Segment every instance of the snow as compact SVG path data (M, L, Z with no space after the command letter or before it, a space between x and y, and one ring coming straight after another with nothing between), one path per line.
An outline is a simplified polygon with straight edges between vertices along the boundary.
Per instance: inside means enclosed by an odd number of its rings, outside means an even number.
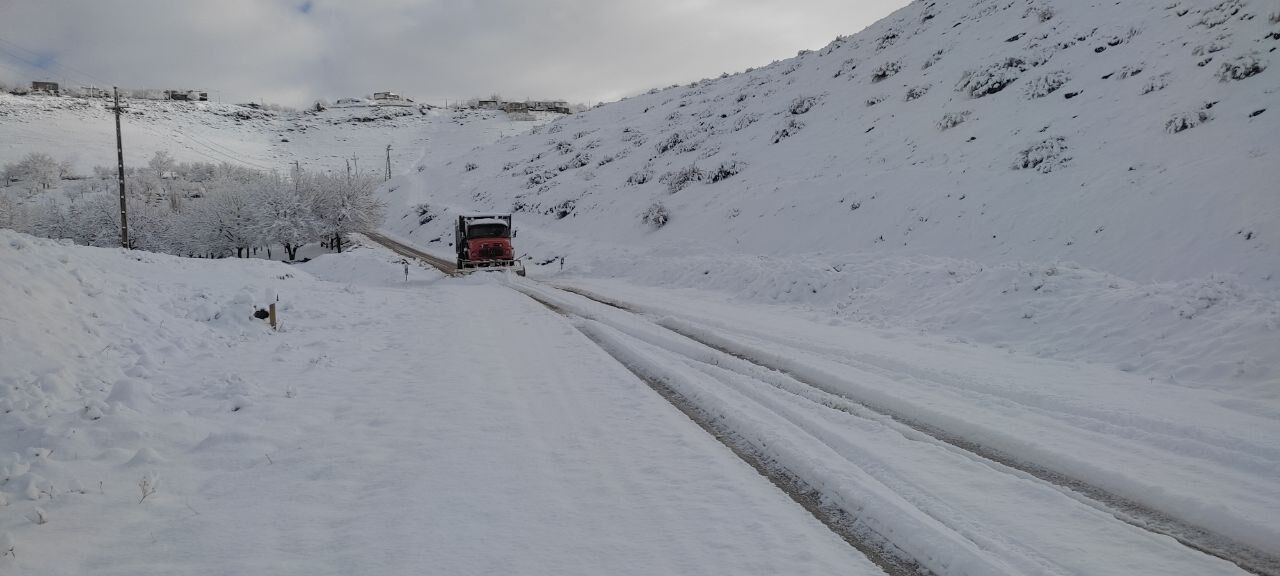
M180 102L127 99L129 110L121 120L126 165L143 167L157 150L169 152L178 162L225 162L254 169L275 170L287 174L295 160L308 170L329 171L343 169L348 159L365 162L363 170L381 174L385 171L386 147L390 143L393 168L398 173L424 159L456 153L547 122L558 114L536 113L533 121L513 121L505 113L493 111L448 110L411 106L342 106L319 112L282 112L254 109L234 104L207 102ZM44 152L70 162L76 174L89 175L95 166L115 167L116 159L114 119L107 100L40 96L19 96L0 93L0 164L15 163L30 152Z
M750 358L837 393L844 394L1041 468L1064 474L1135 502L1275 554L1280 535L1272 519L1280 515L1280 488L1275 472L1280 469L1280 413L1275 399L1247 400L1233 393L1176 386L1086 364L1013 357L1002 350L889 329L871 329L859 324L830 321L796 306L745 306L713 293L631 286L615 281L566 279L558 281L628 304L665 326ZM608 308L588 306L594 316L608 312ZM950 496L942 500L954 504L961 498Z
M719 291L745 303L802 304L821 315L957 338L1039 357L1096 363L1177 385L1236 391L1244 398L1275 399L1280 331L1280 247L1270 230L1280 229L1280 166L1273 158L1280 145L1275 66L1241 79L1220 78L1218 64L1244 54L1261 61L1274 59L1275 25L1259 4L1198 1L1164 3L916 2L856 35L758 69L648 93L554 121L547 126L393 179L385 197L392 215L427 203L438 219L389 218L387 230L444 254L427 239L448 238L448 215L479 210L514 211L520 250L536 264L565 261L566 272L653 286ZM1213 119L1176 135L1165 131L1170 116L1190 111Z
M398 256L363 248L293 267L254 259L209 261L64 245L0 230L0 302L24 302L21 310L5 307L0 334L0 405L0 472L0 534L15 553L0 559L5 573L74 574L380 573L671 574L878 573L876 568L552 312L483 276L456 282L417 268L406 285ZM277 293L283 329L274 333L249 313Z
M341 170L352 155L379 174L390 142L395 175L379 190L389 209L385 235L450 258L454 214L513 213L530 278L485 272L454 279L368 246L290 266L257 260L201 261L66 245L0 230L0 515L0 572L50 574L109 573L878 573L875 567L635 377L673 388L772 463L801 478L828 504L854 513L861 536L940 574L1240 574L1242 569L1142 528L1150 511L1232 545L1280 558L1280 244L1280 180L1276 18L1259 3L1207 0L1098 4L937 0L914 3L862 32L769 66L642 95L569 117L520 123L498 112L355 106L313 114L262 112L224 104L133 102L124 137L133 165L166 148L179 160L226 160L283 171L294 159L318 170ZM34 151L74 151L77 169L113 161L110 119L100 102L0 95L0 162ZM277 298L282 324L276 333L249 315ZM554 287L589 291L640 313L606 307ZM550 301L563 317L519 293Z

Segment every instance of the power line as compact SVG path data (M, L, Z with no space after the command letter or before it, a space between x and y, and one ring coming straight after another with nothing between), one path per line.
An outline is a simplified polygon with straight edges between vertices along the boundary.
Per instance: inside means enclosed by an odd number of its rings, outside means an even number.
M47 70L51 68L59 69L63 80L68 80L77 75L85 79L90 80L89 84L97 84L105 86L108 82L89 73L64 63L55 60L46 65L39 65L43 56L39 53L0 37L0 50L33 68L39 70ZM24 52L31 56L23 57L14 50ZM7 50L5 46L11 47Z

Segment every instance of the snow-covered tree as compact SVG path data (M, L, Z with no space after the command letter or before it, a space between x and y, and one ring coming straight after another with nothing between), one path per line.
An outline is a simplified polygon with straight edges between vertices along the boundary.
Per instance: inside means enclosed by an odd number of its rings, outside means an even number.
M253 232L255 216L251 204L250 188L232 179L221 179L215 183L214 188L200 203L193 205L190 218L184 226L195 242L190 246L201 248L194 252L220 256L235 253L237 257L244 257L247 251L257 243Z
M314 191L313 179L298 172L290 183L274 174L267 179L254 197L253 207L257 217L254 227L254 235L265 244L282 244L290 261L296 259L297 251L301 246L318 238L320 234L320 228L305 194Z
M47 189L58 184L63 173L63 167L51 156L44 153L33 152L24 157L17 166L17 173L20 180L27 182L32 189Z
M89 194L73 202L68 206L67 217L70 227L70 237L79 244L103 247L120 247L119 214L119 200L117 195L106 193Z
M166 173L174 170L175 166L175 161L166 151L157 151L147 165L156 178L164 178Z
M70 238L74 236L68 214L58 202L51 198L46 198L36 205L32 215L30 225L32 234L47 238L57 239Z
M341 253L343 237L346 233L369 231L380 225L385 216L385 204L373 196L378 180L370 175L345 176L341 175L315 175L314 180L314 190L311 195L311 208L323 234L331 238L335 249Z

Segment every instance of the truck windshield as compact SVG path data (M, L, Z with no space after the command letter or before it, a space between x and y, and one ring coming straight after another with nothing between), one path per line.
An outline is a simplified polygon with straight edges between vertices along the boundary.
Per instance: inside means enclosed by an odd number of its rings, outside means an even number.
M481 224L468 226L467 236L471 238L500 238L507 237L507 225L496 224Z

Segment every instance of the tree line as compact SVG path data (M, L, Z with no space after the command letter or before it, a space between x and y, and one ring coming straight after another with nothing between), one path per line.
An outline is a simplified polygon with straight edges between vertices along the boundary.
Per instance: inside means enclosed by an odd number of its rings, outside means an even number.
M380 179L370 174L326 173L294 169L287 175L225 164L177 163L165 152L157 152L147 166L126 169L126 184L130 248L193 257L246 257L259 248L283 247L289 260L296 259L299 247L317 240L340 252L345 234L373 230L382 223L386 206L373 196ZM93 176L67 181L69 169L46 154L31 154L18 163L4 167L3 176L7 194L0 194L0 226L48 238L70 239L79 244L107 247L120 245L119 201L116 168L95 167Z

